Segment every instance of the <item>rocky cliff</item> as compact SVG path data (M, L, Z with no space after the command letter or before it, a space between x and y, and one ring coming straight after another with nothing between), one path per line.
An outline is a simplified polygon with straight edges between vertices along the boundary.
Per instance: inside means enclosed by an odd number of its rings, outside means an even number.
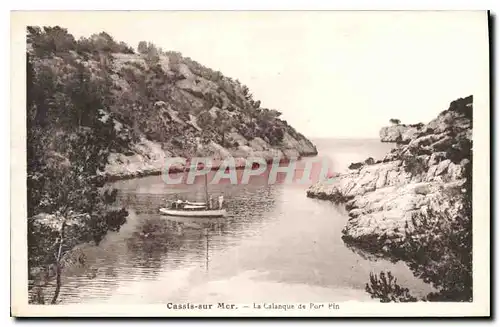
M158 173L164 168L166 158L174 156L188 158L198 156L202 153L216 159L234 158L238 165L243 166L246 158L256 156L270 160L274 158L290 158L317 154L316 148L312 143L281 119L278 111L260 107L260 101L255 101L247 88L238 81L226 77L174 52L169 52L158 55L157 74L167 77L165 93L153 98L148 110L149 116L145 118L155 123L145 123L137 140L133 145L129 153L112 153L105 173L114 178L137 176ZM135 54L119 54L115 56L114 80L120 85L120 94L135 93L134 84L138 76L147 75L150 68L147 59ZM120 117L120 110L114 110L114 117Z
M118 42L105 32L77 40L61 27L47 28L29 27L27 53L34 68L34 78L47 85L43 96L45 103L37 108L37 114L48 114L47 120L55 130L69 130L79 127L95 129L94 110L99 109L99 118L102 123L114 126L116 136L109 136L110 149L109 162L102 173L110 178L123 178L158 173L164 168L166 158L174 156L188 158L200 155L223 159L229 157L239 158L242 163L249 155L267 158L282 157L286 158L317 154L315 146L280 117L281 113L275 109L262 108L260 102L254 99L247 86L176 52L164 51L150 43L140 41L137 51L122 42Z
M378 162L361 163L346 174L313 185L307 192L308 196L345 204L349 217L347 224L343 230L343 240L349 243L354 243L373 252L391 254L405 248L405 244L425 234L432 233L432 228L423 231L421 226L438 226L435 222L449 220L448 226L460 218L470 220L470 212L464 209L472 193L469 186L471 182L472 148L472 96L451 102L449 109L439 114L437 118L425 125L412 127L411 132L395 127L383 130L381 136L386 137L394 131L394 135L400 144ZM437 231L433 237L441 237Z

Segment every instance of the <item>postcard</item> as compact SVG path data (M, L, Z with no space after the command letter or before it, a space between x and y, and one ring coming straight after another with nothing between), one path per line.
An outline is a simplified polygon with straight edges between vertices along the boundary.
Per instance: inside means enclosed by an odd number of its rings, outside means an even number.
M19 11L11 13L12 178L11 187L11 315L17 317L389 317L490 316L490 157L489 13L485 11Z

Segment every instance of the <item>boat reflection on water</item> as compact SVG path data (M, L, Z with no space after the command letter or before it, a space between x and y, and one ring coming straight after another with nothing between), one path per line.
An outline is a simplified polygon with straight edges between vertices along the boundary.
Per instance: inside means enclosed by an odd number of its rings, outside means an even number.
M197 217L184 217L174 216L162 215L162 218L167 220L169 225L173 227L179 226L182 229L188 228L189 229L194 229L212 231L222 236L223 226L226 221L224 218Z
M206 251L205 262L206 270L208 273L209 267L210 234L222 236L223 234L225 220L221 218L198 217L194 218L188 217L182 217L166 215L161 216L167 220L169 224L173 230L177 230L179 233L183 234L189 230L196 230L201 231L206 240Z

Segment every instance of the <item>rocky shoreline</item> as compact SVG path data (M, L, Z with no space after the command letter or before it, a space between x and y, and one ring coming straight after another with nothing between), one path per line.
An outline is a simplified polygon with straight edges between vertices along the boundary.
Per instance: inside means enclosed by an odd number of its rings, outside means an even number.
M115 173L115 174L107 172L104 173L105 179L107 182L111 182L130 179L139 178L150 176L156 176L160 175L164 173L164 167L161 168L141 169L134 171L130 171L123 173ZM182 166L176 166L169 168L168 173L177 173L188 172L190 169L190 167ZM237 170L241 170L247 168L246 162L244 158L237 158L241 160L236 160L236 164L234 168ZM317 155L317 153L307 153L302 155L297 158L298 159L306 157L312 157ZM216 171L221 167L220 163L216 163L211 167L211 171ZM273 160L266 160L266 164L270 164L274 161ZM291 158L282 158L282 160L286 160ZM127 167L123 167L123 169L127 169Z
M451 102L450 107L426 125L414 126L404 130L399 126L383 128L381 138L397 141L398 145L381 160L374 162L373 160L351 165L349 172L329 180L316 183L307 190L307 197L328 200L338 204L345 204L349 217L348 221L342 232L344 241L381 255L390 255L402 250L408 240L418 238L422 224L426 224L433 219L454 219L465 214L463 209L466 190L466 182L471 180L472 148L472 96Z

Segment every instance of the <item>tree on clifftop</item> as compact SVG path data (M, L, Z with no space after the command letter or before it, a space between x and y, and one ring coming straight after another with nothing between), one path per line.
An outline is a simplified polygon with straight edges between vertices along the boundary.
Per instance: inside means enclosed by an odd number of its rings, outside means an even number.
M401 122L399 119L392 118L389 120L391 124L399 125Z
M154 66L159 63L160 58L159 57L162 51L152 43L144 41L140 41L138 45L138 52L143 55L146 62L150 67Z

